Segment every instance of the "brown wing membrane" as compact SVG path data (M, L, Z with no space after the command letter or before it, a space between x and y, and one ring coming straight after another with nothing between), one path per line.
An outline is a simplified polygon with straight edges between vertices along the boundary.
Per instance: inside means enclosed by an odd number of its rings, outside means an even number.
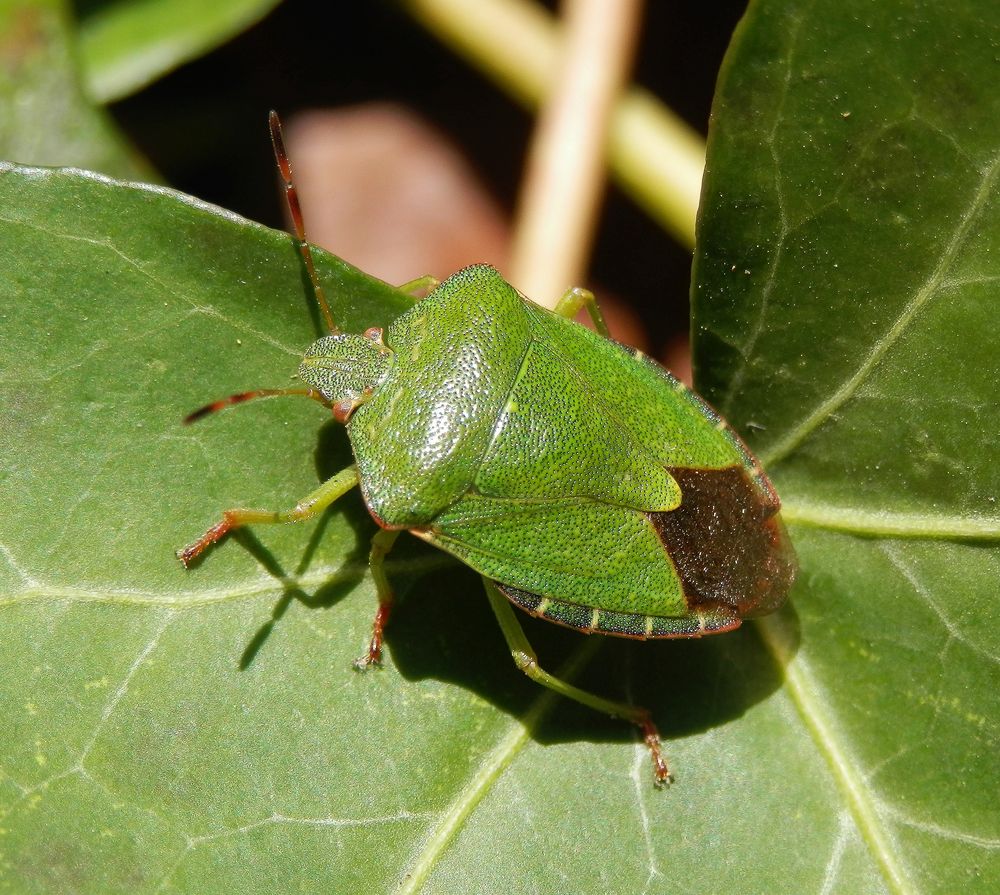
M683 583L684 592L690 608L730 606L742 617L755 617L771 612L782 604L794 579L796 568L794 553L778 513L779 503L764 498L760 488L751 481L744 467L716 469L671 468L670 472L680 485L683 497L680 507L669 512L653 512L648 514Z

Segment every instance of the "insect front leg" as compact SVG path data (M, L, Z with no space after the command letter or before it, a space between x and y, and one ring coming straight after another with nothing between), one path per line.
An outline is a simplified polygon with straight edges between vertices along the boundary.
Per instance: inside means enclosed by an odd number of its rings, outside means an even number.
M662 751L659 733L647 709L622 702L613 701L581 689L561 679L542 669L509 601L490 580L483 577L484 585L492 607L500 625L515 663L528 677L542 685L566 697L612 716L630 721L639 727L652 759L655 785L661 786L671 781L672 777Z
M350 466L333 476L288 511L269 511L245 509L231 509L224 511L222 519L208 530L198 539L177 552L177 556L186 567L208 547L218 541L229 532L246 524L261 523L268 524L303 521L318 515L359 482L356 466Z
M416 300L420 300L439 285L440 281L432 275L428 274L402 284L397 287L400 291L407 293Z
M611 337L605 320L594 295L591 291L579 287L575 287L568 290L561 298L554 309L556 313L569 319L573 319L581 307L585 306L597 332L607 338Z
M360 671L366 670L369 666L380 663L384 628L389 616L394 600L394 595L385 571L384 560L400 534L400 530L379 529L372 538L369 562L370 570L375 583L378 606L372 626L372 635L367 652L354 661L354 667Z

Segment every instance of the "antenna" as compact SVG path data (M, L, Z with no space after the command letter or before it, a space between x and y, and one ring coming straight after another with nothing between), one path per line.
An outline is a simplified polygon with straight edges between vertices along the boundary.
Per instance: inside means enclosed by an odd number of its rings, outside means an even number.
M281 396L305 396L330 408L330 402L317 390L310 388L285 388L281 389L258 389L234 394L214 401L192 412L184 418L183 423L188 425L227 407L253 400Z
M285 195L301 255L312 284L315 297L331 334L337 334L341 331L335 324L323 290L318 278L310 248L306 240L305 229L297 192L292 177L291 167L283 141L281 123L276 111L271 110L269 114L269 126L276 162L285 187Z

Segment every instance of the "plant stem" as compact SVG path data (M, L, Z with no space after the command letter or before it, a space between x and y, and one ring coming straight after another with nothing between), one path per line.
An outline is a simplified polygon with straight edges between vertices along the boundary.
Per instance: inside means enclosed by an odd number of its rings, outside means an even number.
M540 105L551 88L559 62L560 27L554 17L530 0L400 0L401 4L432 33L531 109ZM692 248L705 150L702 137L645 90L633 87L621 94L615 107L608 149L608 163L621 186L681 244Z
M633 54L642 0L564 0L566 41L551 91L539 117L531 143L515 221L510 273L513 284L550 309L569 286L583 282L603 190L607 137L613 104L622 87Z

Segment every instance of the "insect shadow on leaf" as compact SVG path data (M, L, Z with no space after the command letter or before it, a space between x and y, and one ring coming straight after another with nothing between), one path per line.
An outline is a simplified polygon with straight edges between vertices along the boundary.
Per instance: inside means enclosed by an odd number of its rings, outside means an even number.
M661 721L661 732L670 739L682 738L719 727L741 716L781 688L784 672L767 648L755 623L721 637L672 641L668 644L652 644L617 638L600 638L598 655L589 657L573 680L574 684L648 707ZM400 601L386 640L394 666L405 680L433 679L464 688L514 718L525 721L534 703L545 694L523 675L509 675L509 652L492 613L479 597L479 583L476 574L457 565L420 575ZM541 744L585 742L635 742L634 733L614 719L569 700L556 700L551 709L528 728L532 739ZM522 622L529 639L554 670L574 665L578 650L589 648L598 635L592 635L582 644L578 633L530 617ZM797 651L799 624L794 608L788 604L781 610L783 626L790 632L790 653Z
M283 593L274 605L270 619L261 626L244 649L239 662L240 670L247 670L294 600L310 608L329 608L350 593L368 573L368 544L374 527L364 514L350 512L347 503L333 505L320 515L292 575L288 574L274 555L248 527L234 530L232 537L270 574L282 583ZM298 583L307 572L332 518L339 514L346 519L355 533L354 546L344 554L339 574L331 578L312 593L307 593ZM319 480L323 481L350 460L350 448L342 427L331 421L319 428L314 458Z

